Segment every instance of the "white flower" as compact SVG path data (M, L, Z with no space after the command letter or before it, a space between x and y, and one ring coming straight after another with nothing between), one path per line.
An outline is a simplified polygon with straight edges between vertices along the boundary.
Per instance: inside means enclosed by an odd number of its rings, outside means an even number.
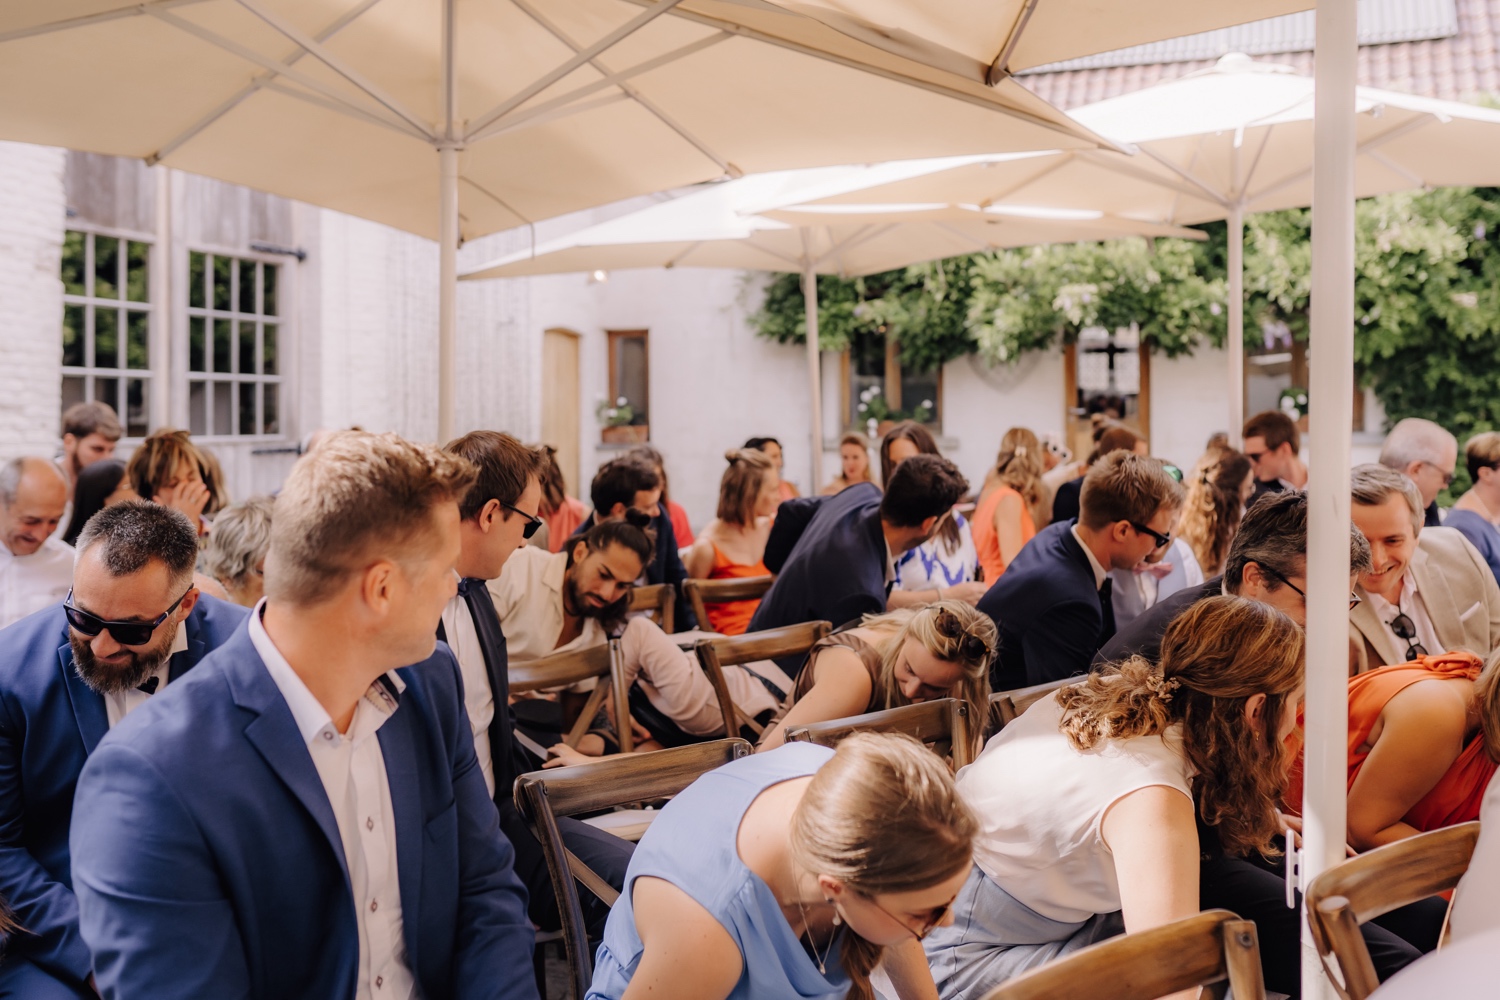
M628 404L627 397L621 396L617 398L616 403L617 406L622 407Z
M934 404L930 399L926 399L928 400L923 400L921 404L920 403L921 408L932 409Z
M877 385L873 385L868 388L873 397L881 394L881 388Z
M859 412L863 413L868 411L868 405L862 402L858 408Z
M1222 310L1220 305L1216 302L1210 304L1210 311L1212 315L1217 316L1221 314Z

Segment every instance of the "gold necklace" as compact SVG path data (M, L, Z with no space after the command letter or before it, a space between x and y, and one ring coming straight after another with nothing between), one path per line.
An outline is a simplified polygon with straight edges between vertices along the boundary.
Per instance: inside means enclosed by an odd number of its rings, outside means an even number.
M826 975L826 959L832 952L833 937L837 934L836 928L841 922L835 909L834 924L835 930L830 936L826 951L820 955L808 921L804 905L799 894L797 900L800 915L804 924L804 933L820 974Z

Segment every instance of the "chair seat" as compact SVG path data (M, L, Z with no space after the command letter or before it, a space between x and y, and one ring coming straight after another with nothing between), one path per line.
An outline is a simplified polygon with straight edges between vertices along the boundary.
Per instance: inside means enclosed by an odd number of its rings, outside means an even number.
M654 808L623 809L584 818L582 822L631 842L638 842L659 813Z

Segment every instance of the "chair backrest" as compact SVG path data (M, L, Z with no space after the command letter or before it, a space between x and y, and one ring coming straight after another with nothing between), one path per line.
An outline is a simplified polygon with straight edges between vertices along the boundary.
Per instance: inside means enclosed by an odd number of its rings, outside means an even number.
M701 629L709 629L707 605L759 599L767 592L774 580L773 575L718 580L690 579L683 582L683 589Z
M563 689L583 681L594 680L594 684L564 740L567 745L576 746L594 720L607 693L614 691L613 710L616 733L622 751L628 752L634 747L629 716L628 688L620 663L619 640L611 640L606 644L556 653L525 662L511 661L508 667L509 686L512 694Z
M1064 679L1037 685L993 693L990 697L989 723L990 731L995 732L1012 722L1038 701L1060 688L1072 685L1083 679L1079 677L1070 677Z
M696 654L718 697L727 735L733 735L746 725L759 736L762 727L731 701L724 677L723 667L805 653L832 630L829 622L818 621L732 636L701 640L695 647ZM736 583L745 581L726 581Z
M676 592L673 585L664 583L633 588L626 612L647 612L649 617L665 632L671 634L674 630L674 614L676 598Z
M1371 957L1359 929L1361 924L1407 904L1454 888L1468 867L1478 836L1480 823L1472 822L1420 834L1361 854L1321 873L1305 891L1309 926L1323 964L1340 995L1351 1000L1364 1000L1379 984Z
M663 799L679 793L704 773L752 753L750 743L740 739L727 739L646 753L608 757L593 763L518 775L514 788L514 801L541 843L558 904L574 1000L582 1000L592 979L592 961L577 886L579 882L612 907L619 893L565 847L557 822L559 817L602 811L620 805Z
M846 718L798 726L787 731L786 740L811 742L824 746L833 747L853 732L886 732L907 734L928 745L940 755L951 758L955 771L970 762L969 722L967 705L958 699L947 698L923 702Z
M1234 1000L1264 1000L1265 995L1255 923L1226 910L1211 910L1166 925L1109 939L1020 975L984 995L982 1000L1095 1000L1101 996L1117 1000L1151 1000L1183 990L1227 981Z

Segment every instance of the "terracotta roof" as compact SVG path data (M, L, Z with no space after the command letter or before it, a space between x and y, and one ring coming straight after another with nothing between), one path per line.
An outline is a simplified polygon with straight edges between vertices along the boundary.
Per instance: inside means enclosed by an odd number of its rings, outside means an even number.
M1447 38L1362 46L1359 52L1359 82L1364 85L1451 100L1475 101L1483 94L1500 94L1500 0L1455 0L1459 32ZM1016 79L1051 103L1064 110L1123 94L1209 67L1215 60L1201 60L1026 74ZM1258 55L1257 60L1286 63L1307 76L1313 73L1313 53L1304 51L1272 55Z

